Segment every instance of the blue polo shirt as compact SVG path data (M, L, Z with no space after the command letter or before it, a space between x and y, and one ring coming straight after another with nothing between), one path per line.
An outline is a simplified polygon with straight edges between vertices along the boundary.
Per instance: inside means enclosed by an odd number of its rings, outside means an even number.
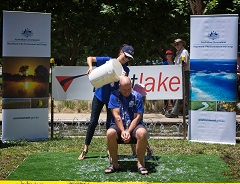
M163 61L162 64L163 65L168 65L168 62L167 61ZM174 61L173 64L174 66Z
M144 105L143 101L142 96L141 94L133 90L132 90L131 94L127 97L125 97L121 94L119 89L114 91L113 91L110 97L109 103L108 104L108 108L112 108L111 109L115 108L119 108L120 110L120 116L125 127L130 125L132 121L134 118L134 113L139 113L143 114L144 112ZM113 117L110 123L110 126L116 123ZM139 123L139 124L143 124L143 120L142 117Z
M98 99L106 104L109 102L109 97L110 99L111 92L119 88L119 82L112 82L114 83L107 84L101 87L96 89L94 94ZM104 64L111 59L114 59L110 57L96 57L96 66L98 67ZM130 69L125 65L123 65L123 68L127 75L128 77Z

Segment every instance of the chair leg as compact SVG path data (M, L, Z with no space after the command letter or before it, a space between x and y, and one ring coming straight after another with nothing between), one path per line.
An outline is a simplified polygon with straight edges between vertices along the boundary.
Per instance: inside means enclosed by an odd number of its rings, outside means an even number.
M152 148L151 150L149 143L147 146L147 156L151 157L153 154Z
M110 166L112 164L112 160L110 155L109 152L108 150L108 161Z
M131 144L132 154L134 156L136 156L136 144Z

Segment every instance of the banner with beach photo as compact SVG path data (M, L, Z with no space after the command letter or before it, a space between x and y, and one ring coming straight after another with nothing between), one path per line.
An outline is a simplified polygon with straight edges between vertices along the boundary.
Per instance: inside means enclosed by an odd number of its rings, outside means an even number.
M2 140L36 140L48 138L49 131L48 122L49 81L50 53L51 14L43 13L22 12L8 11L3 11L3 62L2 72L3 82L2 105Z
M236 101L236 75L237 53L238 44L237 42L236 35L238 35L238 15L202 15L196 16L191 16L190 53L190 62L191 66L190 79L191 88L190 95L190 112L189 121L188 138L190 141L214 143L232 144L236 144L236 113L235 109Z

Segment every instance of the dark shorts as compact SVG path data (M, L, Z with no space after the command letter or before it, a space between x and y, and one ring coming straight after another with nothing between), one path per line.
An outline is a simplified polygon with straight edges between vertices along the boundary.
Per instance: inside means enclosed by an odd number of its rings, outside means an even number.
M135 140L136 140L136 133L137 129L142 128L146 129L146 127L142 124L138 124L131 133L130 136L131 134L132 141ZM115 130L116 130L118 137L119 141L121 138L121 132L117 125L116 124L112 125L109 127Z

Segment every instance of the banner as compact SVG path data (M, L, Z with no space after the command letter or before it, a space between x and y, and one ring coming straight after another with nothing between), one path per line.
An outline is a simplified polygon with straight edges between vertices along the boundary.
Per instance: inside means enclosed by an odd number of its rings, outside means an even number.
M188 139L191 141L215 143L232 144L236 144L236 113L235 109L236 101L236 75L237 53L237 47L238 45L236 37L238 34L238 15L209 15L205 16L191 16L190 55L191 70L190 73L191 93L190 98L190 109L189 134Z
M2 141L23 139L26 140L36 140L48 138L48 112L49 90L50 46L51 15L44 13L21 12L3 11L3 65L2 69L3 85L2 108Z
M141 83L146 86L147 96L147 100L172 99L182 99L182 69L180 65L161 65L157 66L129 66L130 70L129 76L132 80L132 84ZM52 76L52 82L53 96L54 100L71 100L75 99L84 100L92 100L94 90L87 76L83 76L89 68L85 66L74 67L68 66L62 67L53 67Z
M2 55L6 57L6 56L15 57L50 57L51 53L50 46L51 19L51 14L45 13L23 12L7 11L3 11L3 51Z
M55 100L92 100L93 96L93 93L94 89L89 80L87 75L86 75L79 77L75 77L77 76L85 74L88 69L88 67L84 66L56 66L52 68L52 98Z

